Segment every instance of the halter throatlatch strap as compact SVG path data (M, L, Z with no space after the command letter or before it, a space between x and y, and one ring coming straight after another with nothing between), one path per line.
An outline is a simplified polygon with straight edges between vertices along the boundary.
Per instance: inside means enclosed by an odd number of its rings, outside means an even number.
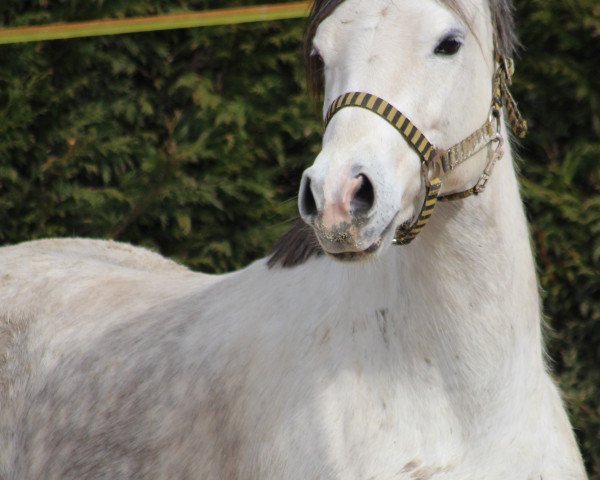
M520 138L524 137L527 130L527 126L509 90L514 69L512 59L497 57L498 66L493 78L492 103L487 121L478 129L460 142L445 150L436 148L414 124L402 113L384 99L365 92L348 92L336 98L330 106L325 116L324 123L326 128L334 115L342 109L348 107L358 107L366 109L376 114L393 126L414 149L421 159L422 176L425 187L425 198L419 214L415 220L400 226L397 230L393 243L399 245L405 245L411 242L425 226L430 218L437 201L446 201L457 200L481 193L485 188L495 162L502 158L501 111L505 106L508 116L508 120L515 135ZM472 156L487 148L487 162L483 172L475 185L465 191L443 195L438 195L442 185L441 175L449 172Z
M493 86L493 93L492 108L500 112L503 106L505 107L508 115L509 123L514 134L519 138L524 138L527 132L527 124L519 111L516 103L509 90L512 83L512 77L514 73L514 61L510 58L497 56L496 60L499 66L494 77Z

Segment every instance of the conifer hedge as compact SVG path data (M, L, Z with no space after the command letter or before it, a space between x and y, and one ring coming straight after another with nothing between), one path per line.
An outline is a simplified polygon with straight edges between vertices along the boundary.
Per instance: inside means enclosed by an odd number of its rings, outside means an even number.
M4 46L0 46L0 245L49 236L81 236L116 239L153 248L198 270L220 272L240 267L265 254L297 215L295 198L300 174L318 152L321 129L318 110L307 97L300 51L304 22L300 20ZM566 396L591 478L600 480L600 168L600 76L597 72L600 47L600 4L595 0L516 0L521 49L513 92L530 123L530 134L518 149L521 181L537 255L548 327L548 349L556 376ZM4 0L0 5L0 27L161 13L183 9L196 10L261 2L182 0L112 0Z

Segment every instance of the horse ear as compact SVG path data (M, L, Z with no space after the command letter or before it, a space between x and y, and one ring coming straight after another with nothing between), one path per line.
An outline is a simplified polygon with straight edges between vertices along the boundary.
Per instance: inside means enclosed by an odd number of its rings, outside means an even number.
M319 244L313 229L300 219L298 219L291 228L275 245L270 254L267 264L270 269L276 266L287 268L291 268L303 264L312 257L318 257L322 255L323 251Z

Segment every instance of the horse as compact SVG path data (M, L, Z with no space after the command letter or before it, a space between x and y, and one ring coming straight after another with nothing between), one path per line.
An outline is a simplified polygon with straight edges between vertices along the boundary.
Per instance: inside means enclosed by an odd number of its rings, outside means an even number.
M585 469L558 389L550 376L544 354L539 293L529 236L512 157L508 127L520 136L526 127L509 92L515 38L509 0L316 0L306 30L306 54L314 87L323 89L325 128L321 153L303 175L298 199L301 218L267 256L236 272L220 275L199 274L147 250L111 241L76 239L47 239L0 248L0 476L1 480L72 479L345 479L410 480L487 479L586 479Z

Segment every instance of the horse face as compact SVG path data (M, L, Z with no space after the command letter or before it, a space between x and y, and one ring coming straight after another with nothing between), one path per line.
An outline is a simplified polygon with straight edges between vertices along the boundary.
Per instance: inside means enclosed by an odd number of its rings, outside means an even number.
M467 2L460 15L449 8L446 3L432 0L345 0L319 26L313 41L313 54L321 57L324 63L325 93L324 113L338 96L351 91L361 91L376 95L390 102L406 115L436 146L446 148L459 141L481 126L487 117L491 98L491 80L494 66L492 34L489 28L489 10L486 2ZM299 195L299 207L302 218L313 227L324 250L337 258L347 260L361 259L388 248L396 228L413 217L422 200L424 190L419 157L395 129L375 113L359 108L346 108L334 115L324 134L322 150L312 167L304 172ZM470 161L444 180L445 191L460 187L477 178L481 171L481 161Z

